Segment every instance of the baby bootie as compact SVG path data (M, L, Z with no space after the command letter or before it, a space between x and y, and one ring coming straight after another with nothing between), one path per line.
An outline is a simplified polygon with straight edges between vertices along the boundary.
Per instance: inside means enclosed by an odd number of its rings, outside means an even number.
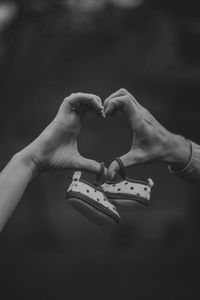
M72 181L67 191L66 197L67 201L81 213L93 222L101 225L114 224L118 223L120 220L120 216L115 206L109 200L101 187L97 185L89 183L81 178L81 173L79 170L78 172L74 172L73 176ZM100 178L104 171L104 165L102 162L100 174L97 176Z
M119 175L123 178L117 181L109 181L105 183L101 186L105 193L108 199L113 203L119 206L124 207L136 206L142 204L146 206L149 204L151 195L151 189L154 185L153 180L149 178L147 182L130 179L127 178L125 168L120 158L116 158L115 161L117 161L119 165L120 168Z

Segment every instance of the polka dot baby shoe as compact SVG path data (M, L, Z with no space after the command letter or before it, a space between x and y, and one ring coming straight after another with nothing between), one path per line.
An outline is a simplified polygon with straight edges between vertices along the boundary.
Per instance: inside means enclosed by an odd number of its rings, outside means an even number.
M66 197L67 201L81 213L89 219L95 223L102 225L106 225L114 223L115 224L120 221L120 217L117 211L115 206L109 201L106 195L102 189L101 186L97 186L87 182L81 179L81 172L74 172L73 176L72 181L67 191ZM104 164L103 166L103 172L104 170Z
M134 207L138 205L142 204L146 206L149 204L151 195L151 188L152 188L154 184L152 180L148 178L148 182L129 179L126 176L125 168L124 167L122 162L120 158L116 158L115 160L117 161L120 167L119 175L123 178L122 179L117 181L113 181L107 182L102 185L102 188L110 201L113 203L122 207L128 207L132 206Z

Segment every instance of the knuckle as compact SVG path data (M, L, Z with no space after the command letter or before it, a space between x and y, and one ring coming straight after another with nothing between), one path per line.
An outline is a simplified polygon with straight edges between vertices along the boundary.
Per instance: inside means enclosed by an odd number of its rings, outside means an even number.
M147 108L143 107L142 106L142 110L143 110L145 114L150 114L149 110Z
M106 108L108 104L108 100L105 100L103 104L104 107Z
M100 97L96 95L93 96L99 101L100 99Z
M112 101L110 101L110 106L112 109L116 109L117 108L119 104L114 100Z
M111 99L109 102L110 105L113 105L117 102L113 99Z
M127 94L125 97L124 95L124 102L128 103L129 101L130 103L130 98Z
M122 93L127 93L127 90L124 88L120 88L119 92L120 91Z
M71 95L69 96L64 98L63 102L65 103L69 101Z
M96 104L98 102L92 97L93 98L89 99L92 104Z
M67 102L71 100L75 97L76 94L75 93L71 93L71 94L63 100L66 102Z
M102 103L102 101L100 97L97 97L98 102L101 103Z

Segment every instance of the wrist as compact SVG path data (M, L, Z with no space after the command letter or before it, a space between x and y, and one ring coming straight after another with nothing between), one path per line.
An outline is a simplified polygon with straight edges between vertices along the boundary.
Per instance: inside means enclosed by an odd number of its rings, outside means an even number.
M40 171L39 164L36 159L34 153L30 152L28 148L24 148L24 149L14 155L12 159L24 166L24 168L26 168L30 175L30 178L33 179Z
M170 165L173 170L179 170L185 167L189 161L191 156L191 145L189 141L182 136L173 134L170 134L170 138L166 141L165 146L165 154L162 161Z

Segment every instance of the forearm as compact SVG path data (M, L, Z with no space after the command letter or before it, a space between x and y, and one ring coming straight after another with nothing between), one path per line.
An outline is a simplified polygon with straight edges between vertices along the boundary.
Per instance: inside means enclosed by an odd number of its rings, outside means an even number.
M5 168L0 174L0 233L16 207L20 200L27 186L36 174L36 170L33 162L27 154L23 149L22 151L13 156L11 160Z

